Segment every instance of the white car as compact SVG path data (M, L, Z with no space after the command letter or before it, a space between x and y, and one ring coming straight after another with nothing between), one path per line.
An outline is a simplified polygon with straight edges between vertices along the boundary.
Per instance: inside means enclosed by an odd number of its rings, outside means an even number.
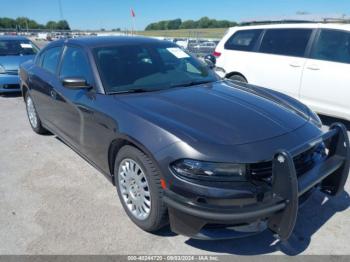
M309 106L318 113L350 120L350 25L344 24L329 24L308 23L304 24L282 24L236 27L230 28L216 48L214 54L216 58L216 66L222 70L227 78L269 88L297 98Z

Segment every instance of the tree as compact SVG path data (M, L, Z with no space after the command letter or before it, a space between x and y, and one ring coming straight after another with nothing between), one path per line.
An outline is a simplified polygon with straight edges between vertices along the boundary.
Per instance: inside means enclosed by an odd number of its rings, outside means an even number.
M62 30L70 30L70 27L67 21L65 20L61 20L57 22L57 28L55 29Z
M201 17L203 18L199 19L198 24L198 28L209 28L211 21L208 17Z
M47 22L45 27L47 28L45 29L54 30L70 30L70 27L67 21L65 20L61 20L57 22L53 21L49 21Z
M54 21L49 21L47 22L45 27L47 28L45 29L55 30L57 27L57 23Z
M10 18L4 17L5 18L0 18L0 28L9 29L11 28L12 29L16 28L16 24L15 20Z
M193 20L188 20L184 21L180 26L180 29L192 29L197 27L197 25L195 21Z
M182 21L181 19L167 20L165 20L154 23L149 24L145 29L146 30L168 30L185 29L206 28L225 28L237 25L237 23L235 22L231 22L227 20L221 20L211 19L207 17L203 17L196 21L192 20L190 20Z
M148 25L145 29L146 31L153 30L159 30L159 28L158 23L152 23Z
M165 29L174 30L179 29L182 23L182 20L180 19L174 19L176 20L172 20L168 21L167 26L167 28Z
M0 28L3 29L14 29L18 30L35 29L39 29L60 30L70 30L70 26L66 20L62 20L57 22L53 21L48 21L45 25L37 23L35 20L30 19L26 17L19 17L15 19L9 18L3 17L5 18L0 18Z

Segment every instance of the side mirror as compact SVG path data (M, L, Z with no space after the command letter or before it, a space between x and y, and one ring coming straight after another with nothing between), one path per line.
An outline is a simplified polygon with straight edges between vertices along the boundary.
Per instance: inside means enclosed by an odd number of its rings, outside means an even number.
M208 56L207 54L204 58L204 62L205 61L209 68L213 69L214 68L216 63L216 59L213 55L209 54Z
M87 79L81 78L65 78L61 80L64 87L72 89L88 89L92 87L90 86L89 86L86 80Z

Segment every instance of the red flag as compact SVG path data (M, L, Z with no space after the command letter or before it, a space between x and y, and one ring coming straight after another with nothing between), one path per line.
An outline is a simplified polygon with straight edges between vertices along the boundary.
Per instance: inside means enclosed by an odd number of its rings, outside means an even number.
M137 16L136 15L133 9L131 7L131 16L133 17Z

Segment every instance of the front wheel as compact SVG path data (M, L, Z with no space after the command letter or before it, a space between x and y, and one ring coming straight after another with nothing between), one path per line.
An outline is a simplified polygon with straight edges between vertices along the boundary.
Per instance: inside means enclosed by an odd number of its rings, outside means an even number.
M33 131L39 134L45 134L49 132L43 127L40 119L37 112L33 102L32 98L29 93L30 92L27 92L25 97L26 109L28 118Z
M163 194L160 182L160 173L158 169L151 159L145 154L136 148L131 146L124 146L119 152L116 158L114 172L115 182L120 200L124 209L129 217L134 223L145 231L154 232L166 225L168 221L167 216L167 210L162 198Z

